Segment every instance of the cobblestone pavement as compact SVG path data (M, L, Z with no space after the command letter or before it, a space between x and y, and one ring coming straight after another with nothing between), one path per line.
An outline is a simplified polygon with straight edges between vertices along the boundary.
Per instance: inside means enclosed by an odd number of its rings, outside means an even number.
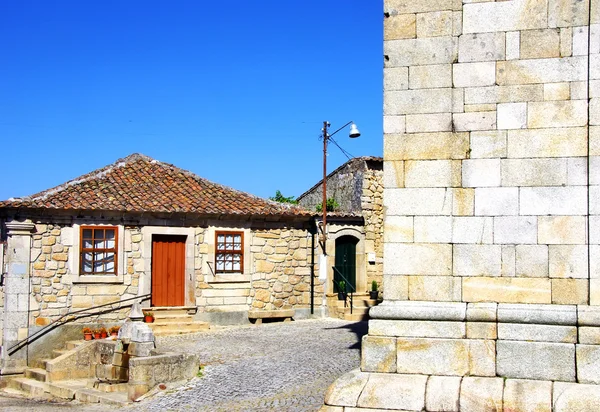
M334 380L348 371L360 367L360 340L367 331L367 322L348 322L332 319L321 319L223 328L189 336L163 338L158 341L159 349L198 353L204 365L203 376L192 380L185 386L171 392L167 391L127 408L132 411L272 411L317 411L323 403L325 391Z

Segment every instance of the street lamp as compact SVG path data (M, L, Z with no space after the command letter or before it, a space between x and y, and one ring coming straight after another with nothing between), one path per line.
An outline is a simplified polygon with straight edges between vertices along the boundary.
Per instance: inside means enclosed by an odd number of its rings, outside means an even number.
M327 184L327 168L326 164L327 154L327 147L329 139L350 124L349 138L356 138L360 136L360 133L356 125L351 121L345 124L341 127L329 135L328 128L330 127L330 123L324 120L322 129L323 135L323 171L322 208L323 217L322 224L322 232L323 255L327 255L326 249L327 229L326 231L327 203L327 196L326 192Z

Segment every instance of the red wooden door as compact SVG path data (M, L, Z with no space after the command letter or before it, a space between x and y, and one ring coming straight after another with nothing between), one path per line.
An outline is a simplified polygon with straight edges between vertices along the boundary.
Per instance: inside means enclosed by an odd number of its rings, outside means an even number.
M160 235L154 235L152 239L152 306L183 306L185 303L184 299L185 285L185 246L186 236Z

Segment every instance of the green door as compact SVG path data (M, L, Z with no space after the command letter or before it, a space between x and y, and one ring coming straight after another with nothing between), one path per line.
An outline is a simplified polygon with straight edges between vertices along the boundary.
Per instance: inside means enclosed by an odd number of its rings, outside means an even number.
M354 291L356 287L356 244L358 243L358 239L352 236L343 236L336 239L335 244L335 268L338 270L334 270L334 292L338 292L337 282L343 280L338 271L344 276L352 287L348 286L347 291Z

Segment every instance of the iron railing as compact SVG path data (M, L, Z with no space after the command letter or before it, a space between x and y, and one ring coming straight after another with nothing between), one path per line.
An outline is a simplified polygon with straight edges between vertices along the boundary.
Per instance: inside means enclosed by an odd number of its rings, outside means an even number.
M342 291L344 299L344 307L347 307L348 293L349 291L350 301L350 313L353 314L353 293L357 291L355 288L341 272L334 265L333 270L338 276L342 280L336 281L334 278L333 282L337 285L338 290L345 289ZM344 282L342 289L341 283ZM350 286L350 291L349 289Z
M35 332L11 346L7 350L8 355L11 355L30 343L33 342L52 330L62 325L80 318L98 315L118 310L123 308L123 303L135 300L143 301L150 298L152 294L146 294L117 301L94 306L76 311L70 312L53 321L41 329ZM99 311L92 313L87 313L95 310ZM99 309L106 308L110 307L109 309L97 310ZM116 307L112 306L119 305Z

